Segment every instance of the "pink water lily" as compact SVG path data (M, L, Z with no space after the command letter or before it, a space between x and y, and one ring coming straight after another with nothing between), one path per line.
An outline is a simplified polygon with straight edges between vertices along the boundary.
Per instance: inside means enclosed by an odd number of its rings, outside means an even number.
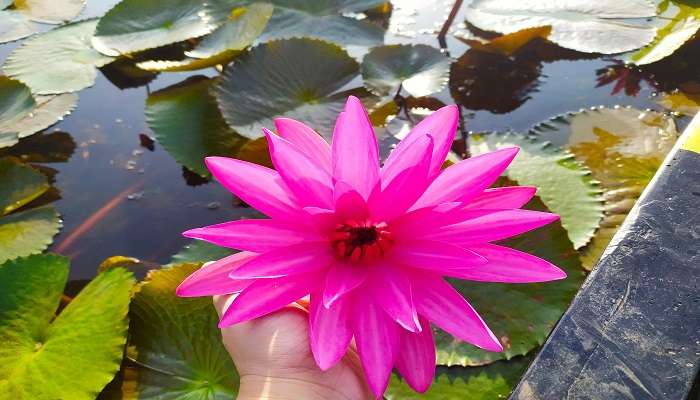
M431 323L462 340L489 351L502 351L501 344L472 306L443 277L449 277L476 281L515 283L541 282L565 278L565 273L543 259L492 243L540 227L559 218L554 214L519 209L534 196L535 188L522 186L489 188L518 153L518 148L507 148L468 159L441 170L455 134L458 116L456 106L443 107L418 124L380 167L377 140L366 112L358 99L350 96L336 124L331 145L303 123L284 118L275 120L276 134L264 129L275 170L238 160L220 157L208 157L205 162L215 178L234 194L270 218L239 220L187 231L183 235L242 251L213 263L192 274L176 290L179 296L201 296L239 294L222 315L220 327L247 321L270 313L310 294L310 344L317 365L326 371L344 356L353 336L369 386L377 397L382 397L394 365L414 391L427 391L433 379L436 359Z

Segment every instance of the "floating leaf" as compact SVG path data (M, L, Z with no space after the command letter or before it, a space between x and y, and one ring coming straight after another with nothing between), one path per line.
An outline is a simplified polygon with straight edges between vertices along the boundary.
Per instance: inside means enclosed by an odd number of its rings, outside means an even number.
M234 251L229 249L212 244L204 241L195 240L182 248L177 254L173 255L169 265L189 263L201 263L218 260L234 253Z
M215 399L234 398L238 389L238 378L235 367L221 341L220 331L217 326L218 318L210 298L178 298L174 291L181 281L198 268L198 264L181 264L165 269L152 271L133 299L130 313L131 319L129 349L129 357L133 362L133 367L124 376L124 387L129 387L138 392L140 399Z
M262 41L303 37L315 38L345 45L351 45L370 46L380 44L383 40L384 31L380 28L367 21L347 16L343 14L360 12L382 4L385 0L272 0L275 9L266 29L261 38Z
M680 91L673 91L675 92L662 94L657 100L660 105L669 110L689 116L693 116L700 112L700 94L687 94Z
M428 391L422 394L414 392L402 379L393 374L385 395L386 400L462 400L466 399L473 400L489 400L505 398L509 395L528 365L529 358L517 358L507 362L502 361L481 367L460 368L456 367L448 368L438 367L436 377L432 385Z
M0 11L0 44L17 40L24 38L33 34L36 30L30 20L22 14L13 10L7 10L3 11Z
M0 0L0 10L2 10L12 5L13 4L13 0Z
M511 133L499 134L493 133L473 136L470 139L470 151L475 155L505 147L516 146L520 147L520 152L506 172L507 177L518 182L519 184L536 186L538 195L552 212L560 215L562 224L566 230L569 238L577 249L585 245L591 239L603 216L603 206L599 188L593 182L589 172L574 160L572 155L551 145L545 140L533 140L525 136Z
M627 61L640 65L649 64L660 60L672 54L691 38L693 37L700 27L700 3L680 0L676 1L668 0L662 0L658 7L658 11L659 17L655 20L659 23L659 27L657 35L653 42L636 52L627 57Z
M127 314L131 291L134 281L131 274L122 269L113 269L100 274L92 281L56 316L57 307L67 278L69 266L66 258L53 255L37 255L0 264L0 290L4 300L0 302L0 339L3 344L0 348L0 392L9 398L22 399L92 399L111 380L118 369L123 354L128 322Z
M12 145L17 142L18 136L16 129L16 123L30 112L35 106L35 102L28 87L20 82L0 75L0 148Z
M113 84L120 89L125 90L123 89L145 86L156 78L158 74L138 68L135 64L135 60L123 57L100 68L100 72Z
M94 47L102 53L111 56L117 56L162 46L206 35L211 32L224 21L227 15L214 7L215 1L208 2L199 0L123 0L103 16L100 20L92 40Z
M210 94L210 90L216 81L199 76L189 78L183 82L150 94L146 102L146 118L158 141L177 161L201 176L210 176L204 163L204 157L212 155L233 156L247 139L241 137L228 126L221 116L215 100Z
M622 0L614 2L592 2L584 0L548 1L550 2L511 0L475 0L466 9L465 16L470 23L481 29L509 34L524 29L546 26L552 26L548 39L564 47L579 51L612 54L633 50L648 44L654 39L656 31L653 27L632 23L627 19L637 19L655 16L655 8L652 2L645 0Z
M52 131L54 132L38 134L22 140L18 143L8 148L0 149L0 157L11 156L15 157L26 163L46 163L67 162L70 158L75 150L76 144L69 133L58 131Z
M441 51L433 47L425 45L389 45L374 48L363 58L362 69L362 75L366 87L379 96L396 93L399 86L412 96L425 96L439 91L447 84L450 61Z
M200 43L192 50L184 53L189 59L175 61L159 60L142 62L137 64L139 68L150 71L190 71L227 63L255 41L263 31L273 11L273 7L268 4L260 3L234 9L228 20L208 36L204 37Z
M26 115L12 123L4 126L0 130L0 135L4 136L2 132L15 132L18 140L48 128L62 119L74 109L78 100L78 95L74 93L66 93L59 95L35 96L35 106Z
M630 108L600 108L561 116L545 122L533 128L532 133L556 146L560 146L568 150L591 171L593 178L599 181L605 196L605 216L593 240L583 249L582 256L584 267L590 270L594 265L621 223L674 144L678 136L674 121L669 117L657 112L650 111L644 112Z
M0 215L5 215L25 205L35 199L48 190L49 185L45 176L33 168L12 158L4 158L0 160Z
M14 0L14 9L21 13L26 15L30 19L37 22L52 24L60 24L71 20L78 16L82 11L86 4L86 0Z
M577 292L584 279L584 275L578 255L561 224L557 221L546 226L511 239L505 240L502 244L534 255L546 259L564 270L568 276L562 280L543 283L521 284L509 284L474 282L459 280L452 280L452 284L472 304L502 343L505 350L500 353L488 352L461 341L457 341L449 334L439 330L435 335L438 363L449 365L480 365L525 354L542 344ZM538 210L546 210L541 201L536 197L526 208ZM539 167L538 172L543 173L544 169Z
M97 74L96 68L111 62L112 58L104 56L92 48L90 41L98 20L93 19L65 25L48 32L37 35L28 40L24 44L9 55L3 69L6 74L23 82L36 94L55 94L78 91L93 85Z
M244 136L251 138L262 137L262 127L272 128L273 124L272 119L282 115L302 121L326 136L330 136L336 116L343 108L348 92L336 93L340 88L357 76L358 70L358 63L338 46L329 43L311 39L290 39L270 42L254 47L250 52L239 57L225 72L216 91L216 96L223 115L228 124Z

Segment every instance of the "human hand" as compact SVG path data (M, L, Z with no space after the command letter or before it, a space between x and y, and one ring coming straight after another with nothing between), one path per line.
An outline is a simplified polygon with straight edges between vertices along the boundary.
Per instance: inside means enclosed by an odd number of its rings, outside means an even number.
M321 371L315 362L310 349L309 339L308 304L302 300L285 308L257 319L222 329L222 337L224 345L234 361L240 376L240 388L237 400L305 400L328 399L357 400L374 399L365 382L364 376L356 350L352 344L343 360L327 371ZM214 296L214 303L219 317L236 295L230 296Z

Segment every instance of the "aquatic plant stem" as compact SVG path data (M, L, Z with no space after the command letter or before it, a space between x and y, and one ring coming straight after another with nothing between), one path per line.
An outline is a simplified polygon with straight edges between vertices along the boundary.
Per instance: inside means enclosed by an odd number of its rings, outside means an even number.
M447 50L446 36L464 0L455 0L455 1L448 17L444 23L438 35L438 41L441 49Z

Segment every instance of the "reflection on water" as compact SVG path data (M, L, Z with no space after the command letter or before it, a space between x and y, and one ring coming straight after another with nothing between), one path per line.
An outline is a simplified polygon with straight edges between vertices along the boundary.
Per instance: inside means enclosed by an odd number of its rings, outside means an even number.
M25 154L27 160L41 164L54 181L56 190L46 195L46 202L54 200L65 225L50 249L72 257L71 279L77 280L91 277L102 260L117 253L161 264L187 242L179 233L189 228L255 215L254 211L239 202L219 186L185 170L155 141L145 122L144 106L148 93L176 84L194 74L174 73L155 75L137 70L125 63L117 63L103 69L94 86L79 93L80 99L75 111L47 133L23 140L12 152ZM505 55L470 48L451 34L448 38L448 52L456 60L451 85L435 96L440 102L453 103L452 97L463 106L463 114L468 130L524 130L559 113L600 105L631 105L641 108L659 108L652 97L653 91L697 86L698 55L681 53L682 66L665 61L641 70L628 68L608 58L564 51L542 40L534 40L515 54ZM405 2L395 8L386 39L388 43L425 43L438 47L436 32L448 14L450 1L428 2ZM85 15L100 15L116 1L91 1ZM0 59L4 59L17 44L0 45ZM459 15L452 33L467 30ZM195 74L217 75L217 70L209 69Z

